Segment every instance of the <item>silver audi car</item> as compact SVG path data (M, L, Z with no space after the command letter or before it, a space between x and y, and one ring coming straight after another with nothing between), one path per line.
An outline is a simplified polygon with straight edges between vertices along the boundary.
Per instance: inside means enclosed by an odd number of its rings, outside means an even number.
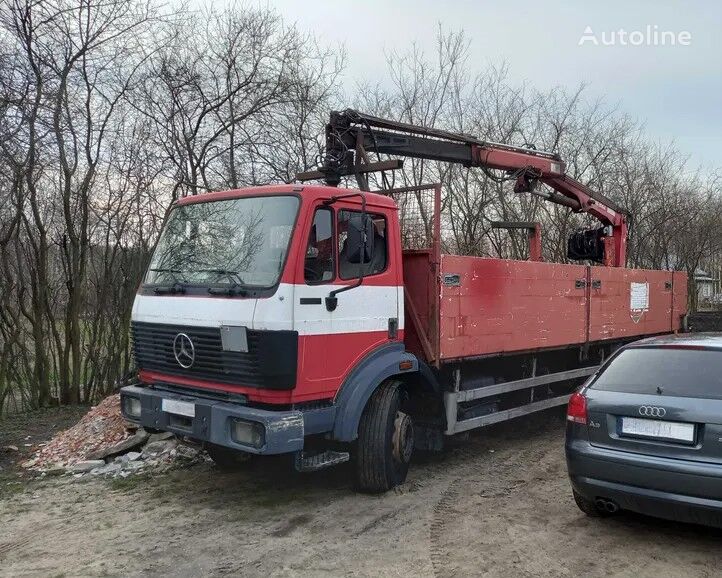
M628 345L616 351L586 383L570 398L567 415L566 458L574 499L581 510L591 516L606 516L623 509L668 519L722 527L722 334L687 334L646 339Z

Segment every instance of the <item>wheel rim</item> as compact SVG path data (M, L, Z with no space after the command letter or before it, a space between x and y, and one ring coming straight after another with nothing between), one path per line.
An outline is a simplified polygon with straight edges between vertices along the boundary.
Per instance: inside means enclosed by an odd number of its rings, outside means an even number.
M392 441L393 455L396 461L403 464L409 464L413 450L413 426L412 421L409 415L399 411L397 412L394 424L394 429Z

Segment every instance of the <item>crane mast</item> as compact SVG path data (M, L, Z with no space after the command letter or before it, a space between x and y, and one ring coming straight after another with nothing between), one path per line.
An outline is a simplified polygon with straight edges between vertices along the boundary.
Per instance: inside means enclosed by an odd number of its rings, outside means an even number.
M531 193L580 213L588 213L600 221L602 228L574 232L568 241L568 256L573 259L595 261L613 267L625 267L628 214L609 199L566 174L566 165L558 154L481 140L472 136L385 119L348 109L331 113L326 129L325 154L317 170L298 174L298 180L323 179L328 185L337 186L344 176L355 176L362 190L369 190L366 174L373 172L401 168L402 160L369 161L369 152L397 157L406 157L458 164L469 168L478 167L486 171L497 170L506 172L502 180L514 180L514 193ZM548 189L539 188L539 183L547 185Z

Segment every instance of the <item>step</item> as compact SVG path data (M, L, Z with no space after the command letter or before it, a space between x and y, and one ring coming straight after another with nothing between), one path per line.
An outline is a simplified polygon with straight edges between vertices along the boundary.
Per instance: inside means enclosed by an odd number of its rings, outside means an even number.
M311 472L316 471L343 463L349 461L351 455L347 452L341 452L328 450L323 452L310 454L303 452L299 452L296 457L295 467L300 472Z

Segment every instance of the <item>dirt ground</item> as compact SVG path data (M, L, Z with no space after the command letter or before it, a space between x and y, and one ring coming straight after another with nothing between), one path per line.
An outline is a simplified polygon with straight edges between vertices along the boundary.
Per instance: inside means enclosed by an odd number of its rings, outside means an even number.
M33 451L32 447L40 442L47 441L56 432L67 428L75 424L88 410L88 406L72 406L59 408L49 408L26 413L0 417L0 485L5 476L19 473L18 464L23 461L29 459ZM7 446L18 448L18 452L1 449Z
M610 520L587 519L572 502L563 459L563 416L555 411L484 430L440 455L418 459L405 485L384 496L358 495L350 488L348 469L342 467L313 474L294 475L280 463L262 461L237 474L220 473L209 463L158 476L107 480L97 479L6 482L0 496L0 575L5 576L415 576L714 576L722 572L721 531L624 514Z

